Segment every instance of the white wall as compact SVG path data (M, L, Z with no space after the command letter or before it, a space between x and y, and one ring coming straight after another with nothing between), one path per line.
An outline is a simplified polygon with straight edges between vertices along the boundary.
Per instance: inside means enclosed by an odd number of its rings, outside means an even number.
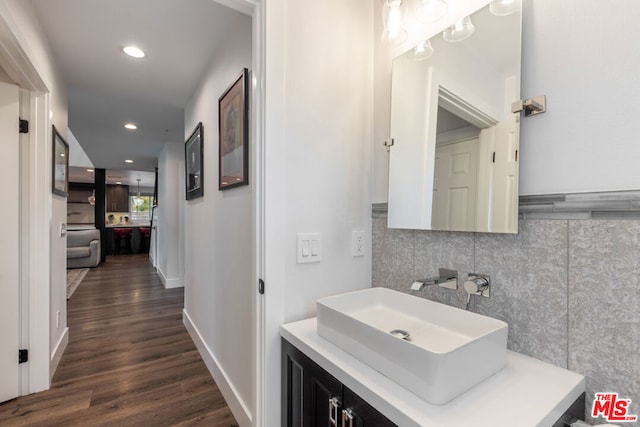
M185 214L185 315L200 336L204 358L240 425L246 425L253 416L253 327L252 302L254 287L252 276L252 191L255 177L249 176L250 185L218 191L218 99L239 76L243 68L251 69L252 53L252 36L251 17L237 13L229 24L228 42L214 52L212 64L185 108L185 140L189 137L198 123L203 122L204 165L203 180L204 197L186 201Z
M367 241L365 257L352 257L350 251L352 230L363 230L366 236L371 236L371 159L373 99L372 48L373 2L348 2L337 0L274 0L266 3L267 30L266 80L266 200L266 262L265 271L267 308L266 349L266 397L267 425L279 425L280 403L279 335L273 324L292 321L315 315L315 300L320 297L370 286L371 274L370 242ZM322 232L323 252L321 263L296 264L296 233Z
M69 145L69 165L78 167L93 168L93 164L85 152L77 139L70 129L68 129L66 140Z
M157 242L156 249L152 255L159 275L165 287L171 288L184 286L184 236L183 229L184 207L184 154L182 145L166 143L158 159L158 206L154 211L154 224Z
M520 191L521 195L640 189L640 175L635 172L640 145L636 144L635 119L640 113L640 107L630 95L640 84L640 59L629 51L629 41L640 39L640 29L636 24L640 16L640 5L632 0L623 0L615 3L585 2L577 0L524 0L523 15L522 76L521 94L523 98L547 94L547 113L535 117L523 118L521 122ZM390 80L391 64L384 56L386 49L380 45L377 28L374 40L376 46L376 112L374 150L375 160L374 183L374 202L387 202L388 155L381 145L389 131ZM380 19L376 16L374 25L379 26Z
M37 293L41 299L45 290L50 297L49 326L39 323L37 328L49 327L49 340L48 344L50 369L40 369L40 360L33 361L39 368L32 370L31 393L48 387L49 375L53 375L54 370L60 355L64 348L67 334L66 319L66 237L58 235L60 223L66 223L67 211L66 198L51 194L50 166L46 166L44 181L49 186L45 197L49 203L49 229L47 235L38 235L37 240L40 244L49 245L50 257L48 282L44 277L40 282L30 284L32 294ZM65 138L67 130L67 106L66 87L59 77L54 60L45 37L42 33L35 13L30 2L15 0L5 0L0 7L0 13L12 29L21 46L49 91L50 113L50 120ZM51 137L50 131L45 135L38 135L37 146L32 150L33 156L47 156L43 165L51 165ZM44 347L42 342L30 342L33 358L43 357L38 349ZM42 170L32 171L34 179L39 182ZM42 197L42 194L32 194L31 198ZM32 339L41 335L32 332ZM58 311L60 320L57 322Z

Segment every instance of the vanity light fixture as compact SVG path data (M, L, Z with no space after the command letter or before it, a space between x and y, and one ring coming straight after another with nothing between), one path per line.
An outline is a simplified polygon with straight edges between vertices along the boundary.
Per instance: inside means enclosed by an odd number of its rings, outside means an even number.
M520 2L517 0L493 0L490 4L489 9L492 14L496 16L506 16L516 12L519 10Z
M434 22L440 19L445 16L448 10L448 3L444 0L422 0L419 8L420 20L428 22Z
M130 123L125 123L124 127L129 130L135 130L137 129L137 125L133 123L129 122Z
M134 161L130 159L126 159L125 162L126 163L134 163Z
M400 45L407 39L408 35L406 31L403 27L403 18L405 7L402 0L384 0L382 8L382 17L384 29L381 38L385 42L395 45Z
M448 42L459 42L465 40L473 34L475 27L472 22L470 16L466 16L466 17L456 23L452 25L448 28L442 33L444 39Z
M121 49L125 54L131 57L139 59L143 58L147 55L146 54L143 50L135 46L129 45L130 46L125 46Z
M425 40L420 43L413 48L413 54L412 58L419 61L424 60L432 56L434 52L434 49L431 44L430 40Z

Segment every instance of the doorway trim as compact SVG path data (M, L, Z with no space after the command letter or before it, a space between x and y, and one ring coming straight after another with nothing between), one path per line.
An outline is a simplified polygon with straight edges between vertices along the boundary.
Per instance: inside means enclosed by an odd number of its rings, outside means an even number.
M258 292L258 283L260 279L265 280L265 168L266 161L265 148L265 122L266 100L265 96L266 20L265 2L260 0L212 0L218 3L252 17L252 62L250 100L251 98L251 161L250 172L253 176L252 197L252 281L255 286L252 301L253 318L252 337L252 369L253 387L251 423L255 427L268 426L266 406L267 390L266 384L269 371L266 356L268 352L265 342L265 335L266 326L273 323L269 321L266 295Z
M28 362L20 366L20 394L24 395L45 390L50 387L50 223L52 199L50 190L51 164L51 154L49 149L50 101L49 90L23 48L17 37L18 29L6 5L0 3L0 64L7 74L24 92L22 96L28 98L29 108L21 111L30 122L30 131L27 137L29 146L28 157L22 164L25 168L20 171L22 190L27 196L21 204L19 214L21 218L20 292L20 335L21 347L29 349L30 357Z

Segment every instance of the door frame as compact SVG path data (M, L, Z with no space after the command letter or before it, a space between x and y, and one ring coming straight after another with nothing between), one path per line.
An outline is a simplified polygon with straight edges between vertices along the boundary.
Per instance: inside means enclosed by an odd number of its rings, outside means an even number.
M29 158L21 159L20 184L21 188L20 219L21 234L19 299L20 309L19 331L21 348L27 348L30 354L28 363L20 365L20 394L24 395L48 389L50 385L50 228L52 198L51 191L51 169L50 130L50 98L48 88L23 48L17 36L19 31L6 5L0 3L0 64L10 78L23 90L22 95L28 102L28 108L21 108L21 115L30 122L30 130L25 139L29 146L27 150L22 151Z
M266 45L266 19L265 2L260 0L212 0L218 3L252 17L252 64L250 98L251 106L251 173L253 177L252 196L252 252L251 257L253 286L255 285L252 301L253 320L252 335L252 354L253 401L251 419L253 427L260 427L270 425L269 420L270 408L274 406L268 390L274 388L274 366L279 367L279 363L274 365L274 360L266 355L273 353L267 338L267 331L278 328L281 323L271 309L275 304L269 303L278 294L272 290L270 283L266 294L258 294L258 280L266 280L265 234L266 226L266 207L265 203L266 185L265 167L266 163L265 128L266 97L265 93ZM277 375L279 388L279 371Z

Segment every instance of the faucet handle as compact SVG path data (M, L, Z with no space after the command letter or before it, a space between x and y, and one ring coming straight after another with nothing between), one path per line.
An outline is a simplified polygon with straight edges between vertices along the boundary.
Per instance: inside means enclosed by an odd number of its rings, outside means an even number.
M466 292L470 295L480 295L484 297L490 297L490 276L486 275L479 274L473 273L469 273L468 278L465 282L463 286Z

